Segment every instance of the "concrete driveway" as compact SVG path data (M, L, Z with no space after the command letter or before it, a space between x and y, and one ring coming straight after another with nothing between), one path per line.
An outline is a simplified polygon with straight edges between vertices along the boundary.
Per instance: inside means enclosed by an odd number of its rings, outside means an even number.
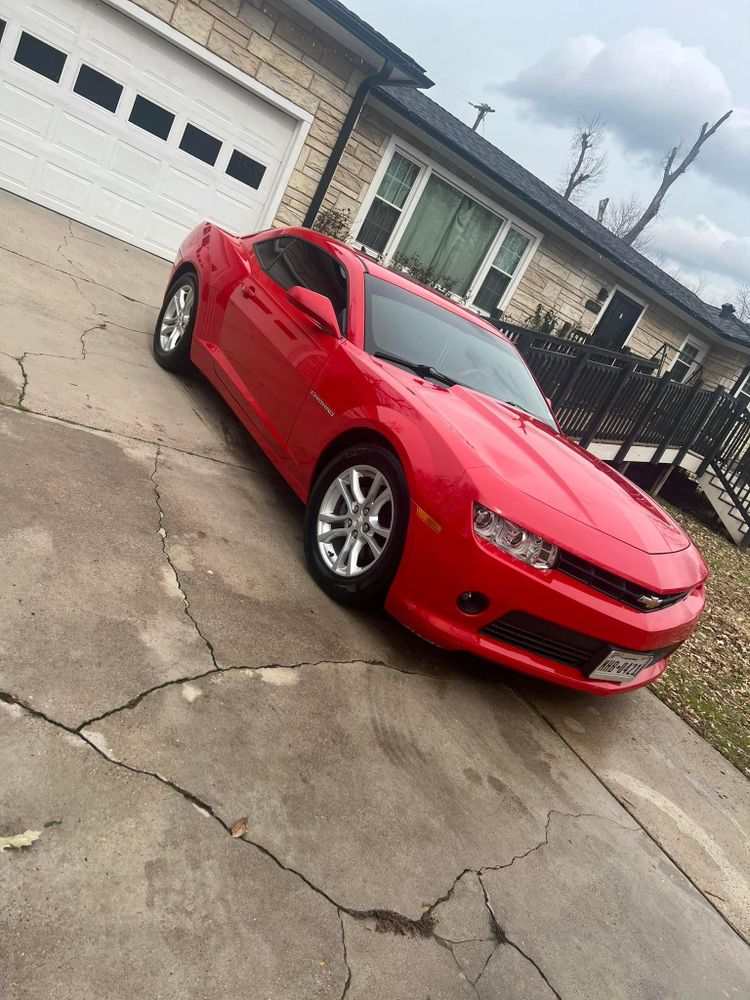
M750 995L749 802L747 781L648 692L605 702L565 693L423 644L384 616L354 614L331 603L307 578L301 556L301 507L205 382L168 376L151 361L149 339L169 268L164 262L4 193L0 197L0 746L0 836L41 830L33 847L0 853L0 963L3 998L217 998L396 1000L583 998L743 998Z

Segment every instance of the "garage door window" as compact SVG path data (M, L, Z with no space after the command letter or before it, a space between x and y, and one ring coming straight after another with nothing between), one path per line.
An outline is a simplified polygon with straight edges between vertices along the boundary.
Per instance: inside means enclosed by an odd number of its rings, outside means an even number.
M2 19L0 19L0 39L1 41L3 35L6 24L6 22Z
M66 59L66 54L32 35L22 32L14 58L16 62L49 79L56 83L59 82Z
M257 190L261 182L266 170L265 166L242 153L234 149L226 169L226 173L237 180Z
M104 75L86 64L82 64L73 88L75 93L111 112L116 111L123 89L122 85Z
M131 123L163 140L167 139L174 121L175 115L138 94L135 100L129 119Z
M178 147L184 151L210 165L214 166L222 145L221 141L198 128L188 123Z

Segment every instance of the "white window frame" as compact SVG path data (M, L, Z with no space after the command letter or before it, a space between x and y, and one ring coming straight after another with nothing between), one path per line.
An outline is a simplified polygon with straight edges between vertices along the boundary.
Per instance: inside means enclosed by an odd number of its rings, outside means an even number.
M750 411L750 371L749 369L745 376L735 388L732 394L735 399L745 398L745 408Z
M589 336L593 337L597 328L614 296L616 292L620 292L625 296L641 306L641 312L635 322L623 344L619 351L628 346L648 308L648 303L637 295L633 294L629 289L618 284L614 284L611 289L591 329Z
M380 258L385 264L389 264L403 235L430 177L434 175L472 199L498 218L500 226L464 297L453 295L449 297L466 302L468 308L483 316L489 316L487 312L472 305L472 301L489 271L510 228L515 228L530 240L501 299L496 308L502 311L510 301L526 269L542 240L542 234L499 205L495 203L430 158L399 138L392 136L382 155L378 168L352 225L352 232L357 235L373 202L393 156L396 151L420 168L411 190L404 203L398 220ZM359 242L356 235L352 238L355 243Z
M689 344L698 348L698 353L692 361L691 368L681 383L681 385L694 376L696 369L701 366L707 355L709 350L709 345L702 341L697 337L691 334L687 334L684 339L676 354L667 370L671 372L674 366L680 359L685 346Z

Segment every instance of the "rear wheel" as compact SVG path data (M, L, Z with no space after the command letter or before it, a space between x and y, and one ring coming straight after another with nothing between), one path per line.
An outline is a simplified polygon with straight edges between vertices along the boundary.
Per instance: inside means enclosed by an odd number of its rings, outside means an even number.
M305 515L304 541L307 564L312 576L325 592L339 602L359 606L371 606L382 602L397 570L403 549L409 513L409 494L403 468L390 450L383 446L370 444L346 448L321 471L310 494Z
M153 350L156 360L165 369L176 372L187 372L190 367L190 345L197 312L197 283L193 274L186 273L176 279L167 291L162 308L157 319L154 333Z

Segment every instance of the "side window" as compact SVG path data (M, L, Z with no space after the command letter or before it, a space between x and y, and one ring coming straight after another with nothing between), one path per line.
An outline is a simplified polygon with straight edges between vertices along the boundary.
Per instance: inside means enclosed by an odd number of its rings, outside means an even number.
M284 290L299 285L326 296L333 304L342 331L346 331L347 289L346 270L334 257L304 240L295 238L281 238L256 245L255 252L263 268Z
M291 237L282 237L263 241L254 245L254 252L263 270L270 274L273 266L278 259L284 252L295 240Z

